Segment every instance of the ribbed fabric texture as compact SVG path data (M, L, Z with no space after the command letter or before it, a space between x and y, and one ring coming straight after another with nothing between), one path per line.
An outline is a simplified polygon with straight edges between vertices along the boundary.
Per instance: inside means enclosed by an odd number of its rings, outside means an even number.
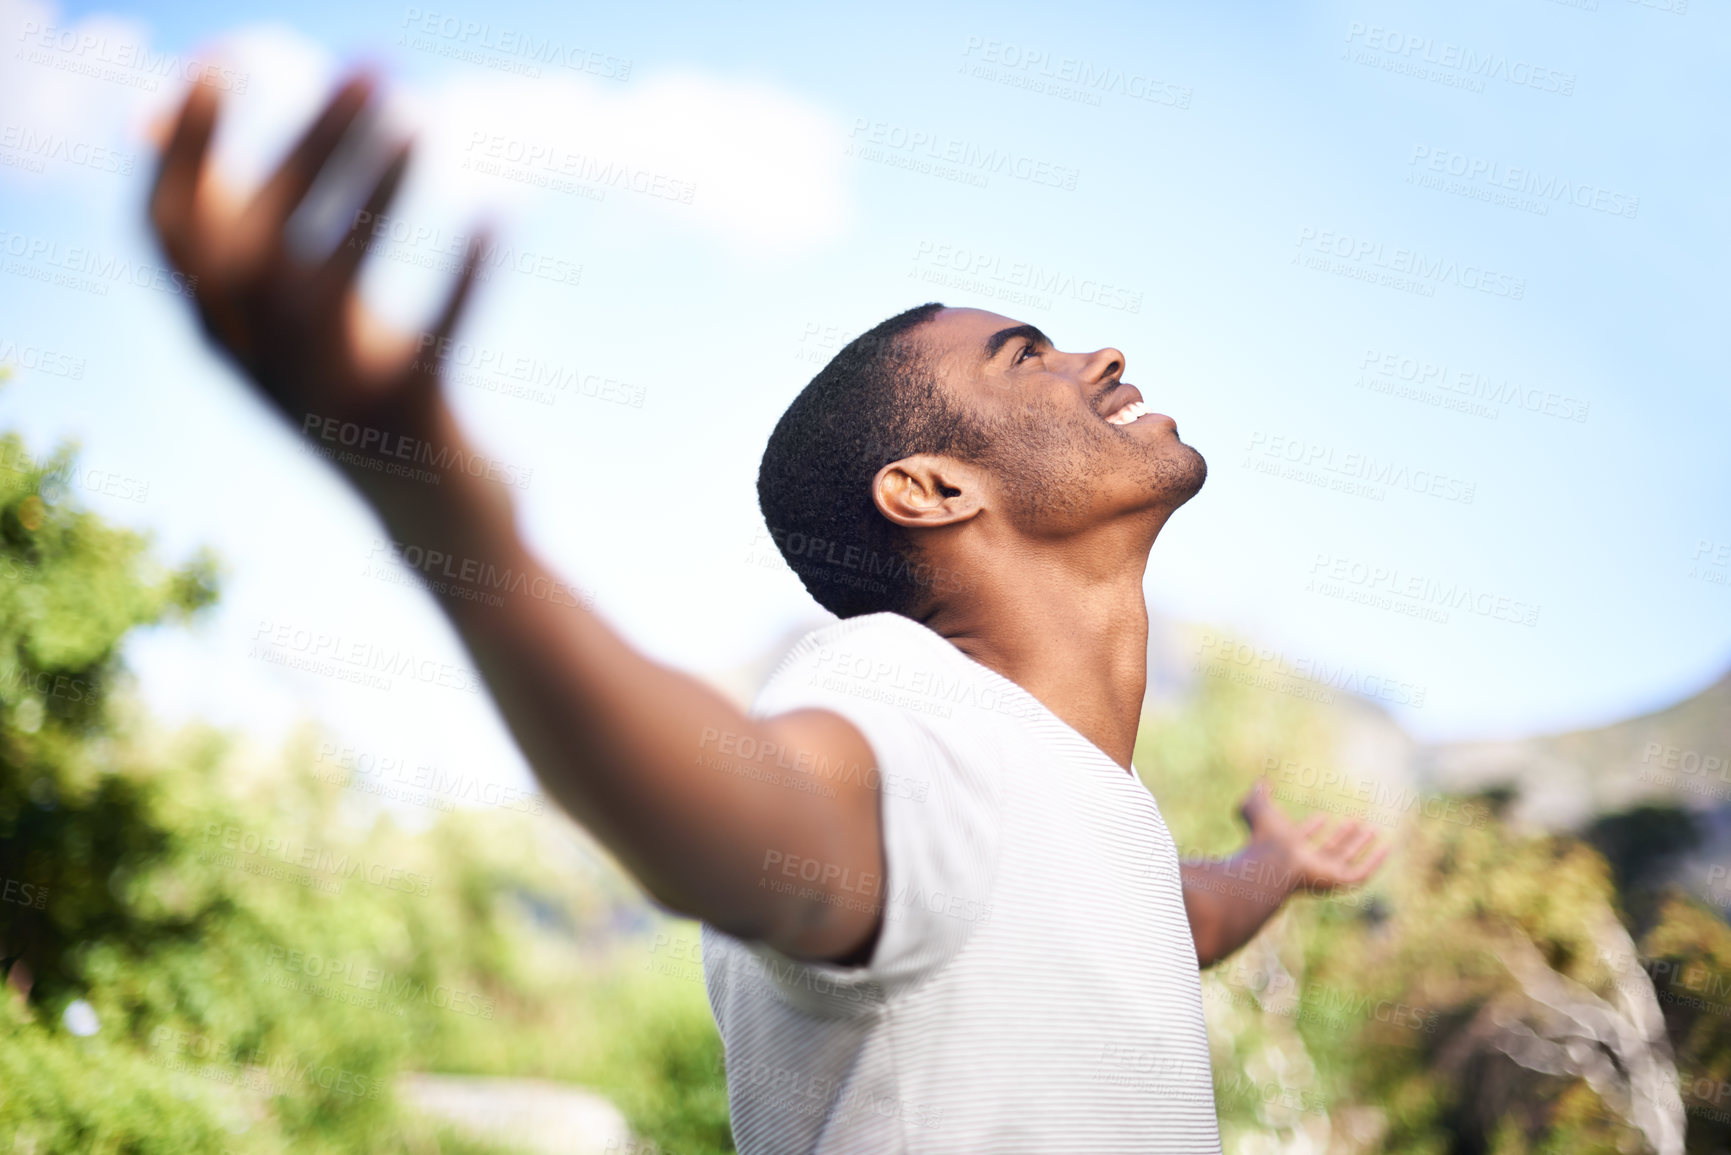
M733 1132L741 1155L1219 1153L1220 1147L1198 966L1181 893L1176 849L1153 798L1139 782L1015 683L968 658L941 636L906 617L885 613L850 619L811 633L786 657L752 706L758 718L809 707L829 708L857 725L877 757L886 854L885 923L869 966L806 964L703 926L703 954L709 998L724 1044Z

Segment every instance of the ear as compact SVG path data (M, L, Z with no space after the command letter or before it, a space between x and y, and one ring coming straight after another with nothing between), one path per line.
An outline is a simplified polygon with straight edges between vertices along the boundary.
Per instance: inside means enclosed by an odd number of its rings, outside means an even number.
M948 457L929 454L918 454L884 465L873 478L872 494L875 505L892 522L909 528L932 528L961 523L977 515L983 507L983 479L976 469Z

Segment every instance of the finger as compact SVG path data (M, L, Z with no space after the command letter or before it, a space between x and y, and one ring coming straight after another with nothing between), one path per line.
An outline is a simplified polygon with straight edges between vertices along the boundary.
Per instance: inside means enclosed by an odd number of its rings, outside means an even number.
M184 271L190 254L193 222L196 218L198 191L215 125L219 99L215 90L203 84L194 84L180 110L162 155L149 203L150 219L171 260Z
M348 234L329 257L323 270L324 290L333 294L346 291L367 251L368 237L376 220L385 213L394 199L406 169L411 147L407 141L396 149L384 168L362 208L357 212Z
M1347 884L1352 885L1363 881L1376 871L1391 851L1393 846L1392 842L1385 842L1362 863L1347 872Z
M471 237L456 281L445 304L428 332L435 343L441 342L454 331L467 305L474 285L480 277L482 259L491 246L491 236L487 229L478 229Z
M1301 839L1306 841L1325 825L1328 819L1326 814L1318 812L1309 816L1298 826L1298 833Z
M1323 843L1319 849L1322 853L1335 854L1353 838L1362 827L1357 819L1347 819Z
M1366 829L1342 850L1339 856L1340 861L1344 863L1351 863L1369 846L1376 840L1376 830Z
M280 229L302 200L350 127L370 99L374 86L371 76L359 75L351 78L341 86L258 194L249 212L256 214L261 225L273 233Z
M365 308L358 294L347 293L340 304L347 310L348 323L368 373L412 391L437 390L444 358L448 352L447 340L461 319L474 282L482 277L481 261L491 242L485 231L477 231L469 242L458 277L432 325L417 333L387 327Z
M1246 795L1239 808L1240 816L1249 827L1253 837L1287 838L1293 825L1292 820L1273 799L1269 782L1265 777L1257 781Z
M1241 811L1248 816L1257 812L1267 806L1269 796L1267 778L1259 778L1245 795L1241 803Z
M1258 786L1254 786L1241 798L1238 808L1238 813L1241 819L1254 829L1259 815L1263 809L1264 803L1260 795Z

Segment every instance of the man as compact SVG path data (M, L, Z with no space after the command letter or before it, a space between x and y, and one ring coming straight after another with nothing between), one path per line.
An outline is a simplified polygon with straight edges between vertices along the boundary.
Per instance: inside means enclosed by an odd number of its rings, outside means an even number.
M801 641L746 714L701 683L640 656L601 621L559 599L512 594L502 606L453 597L443 603L545 789L604 842L660 904L704 923L706 978L727 1056L733 1126L742 1152L1218 1151L1198 970L1244 944L1296 886L1319 892L1363 880L1386 854L1358 824L1291 823L1258 788L1243 804L1251 842L1235 860L1182 865L1156 805L1130 767L1146 673L1145 564L1160 528L1203 484L1205 463L1125 380L1121 352L1062 353L1037 329L984 311L931 304L895 317L848 345L787 409L762 459L759 499L777 543L814 596L844 620ZM441 353L463 310L481 240L427 334L389 332L361 304L354 288L367 234L362 222L322 260L298 259L284 239L287 222L373 95L371 81L348 81L260 190L243 204L213 182L204 163L218 108L214 91L195 86L168 136L150 211L169 258L191 278L206 329L296 429L354 428L361 446L430 445L439 459L469 460L468 444L441 395ZM515 577L510 590L562 588L520 540L505 485L450 467L432 484L399 481L359 452L339 466L398 541ZM386 212L407 162L407 144L389 154L356 222Z

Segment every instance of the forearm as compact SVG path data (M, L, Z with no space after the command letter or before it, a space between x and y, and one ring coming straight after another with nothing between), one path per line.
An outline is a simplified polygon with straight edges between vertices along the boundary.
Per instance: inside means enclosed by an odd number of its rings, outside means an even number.
M770 854L810 858L851 879L882 874L877 798L862 785L807 792L759 782L748 751L789 750L796 764L871 762L871 751L856 728L834 713L812 709L756 722L701 683L644 659L597 619L528 551L517 532L509 491L485 457L479 463L443 400L438 375L488 247L484 234L474 234L446 300L418 336L384 324L363 303L356 287L375 221L386 215L408 164L409 147L360 145L347 164L359 172L368 152L379 168L347 233L321 260L307 260L290 241L289 223L374 97L371 79L359 74L346 81L254 194L244 201L225 191L206 163L220 104L214 88L194 84L170 131L151 196L150 218L167 255L192 284L204 328L272 405L339 467L381 517L400 557L426 572L439 562L433 592L485 678L506 721L548 792L593 831L656 896L673 908L795 953L847 953L877 927L876 909L831 902L829 890L763 886Z
M1282 848L1252 843L1231 858L1182 864L1180 870L1184 899L1201 967L1207 967L1232 954L1250 940L1277 911L1294 889L1288 855Z
M439 571L484 597L442 596L436 598L466 646L516 740L546 791L615 854L651 894L669 907L746 937L761 938L785 947L800 945L789 925L806 916L787 896L761 885L767 852L868 866L876 847L856 847L837 822L837 798L768 783L752 759L738 756L784 745L788 740L699 681L643 657L581 603L527 548L517 530L508 486L454 463L432 470L437 480L406 480L352 462L344 467L408 558L440 556ZM472 460L472 449L444 404L435 404L411 433L432 447L426 457L451 463ZM819 930L808 945L819 953L832 946Z

